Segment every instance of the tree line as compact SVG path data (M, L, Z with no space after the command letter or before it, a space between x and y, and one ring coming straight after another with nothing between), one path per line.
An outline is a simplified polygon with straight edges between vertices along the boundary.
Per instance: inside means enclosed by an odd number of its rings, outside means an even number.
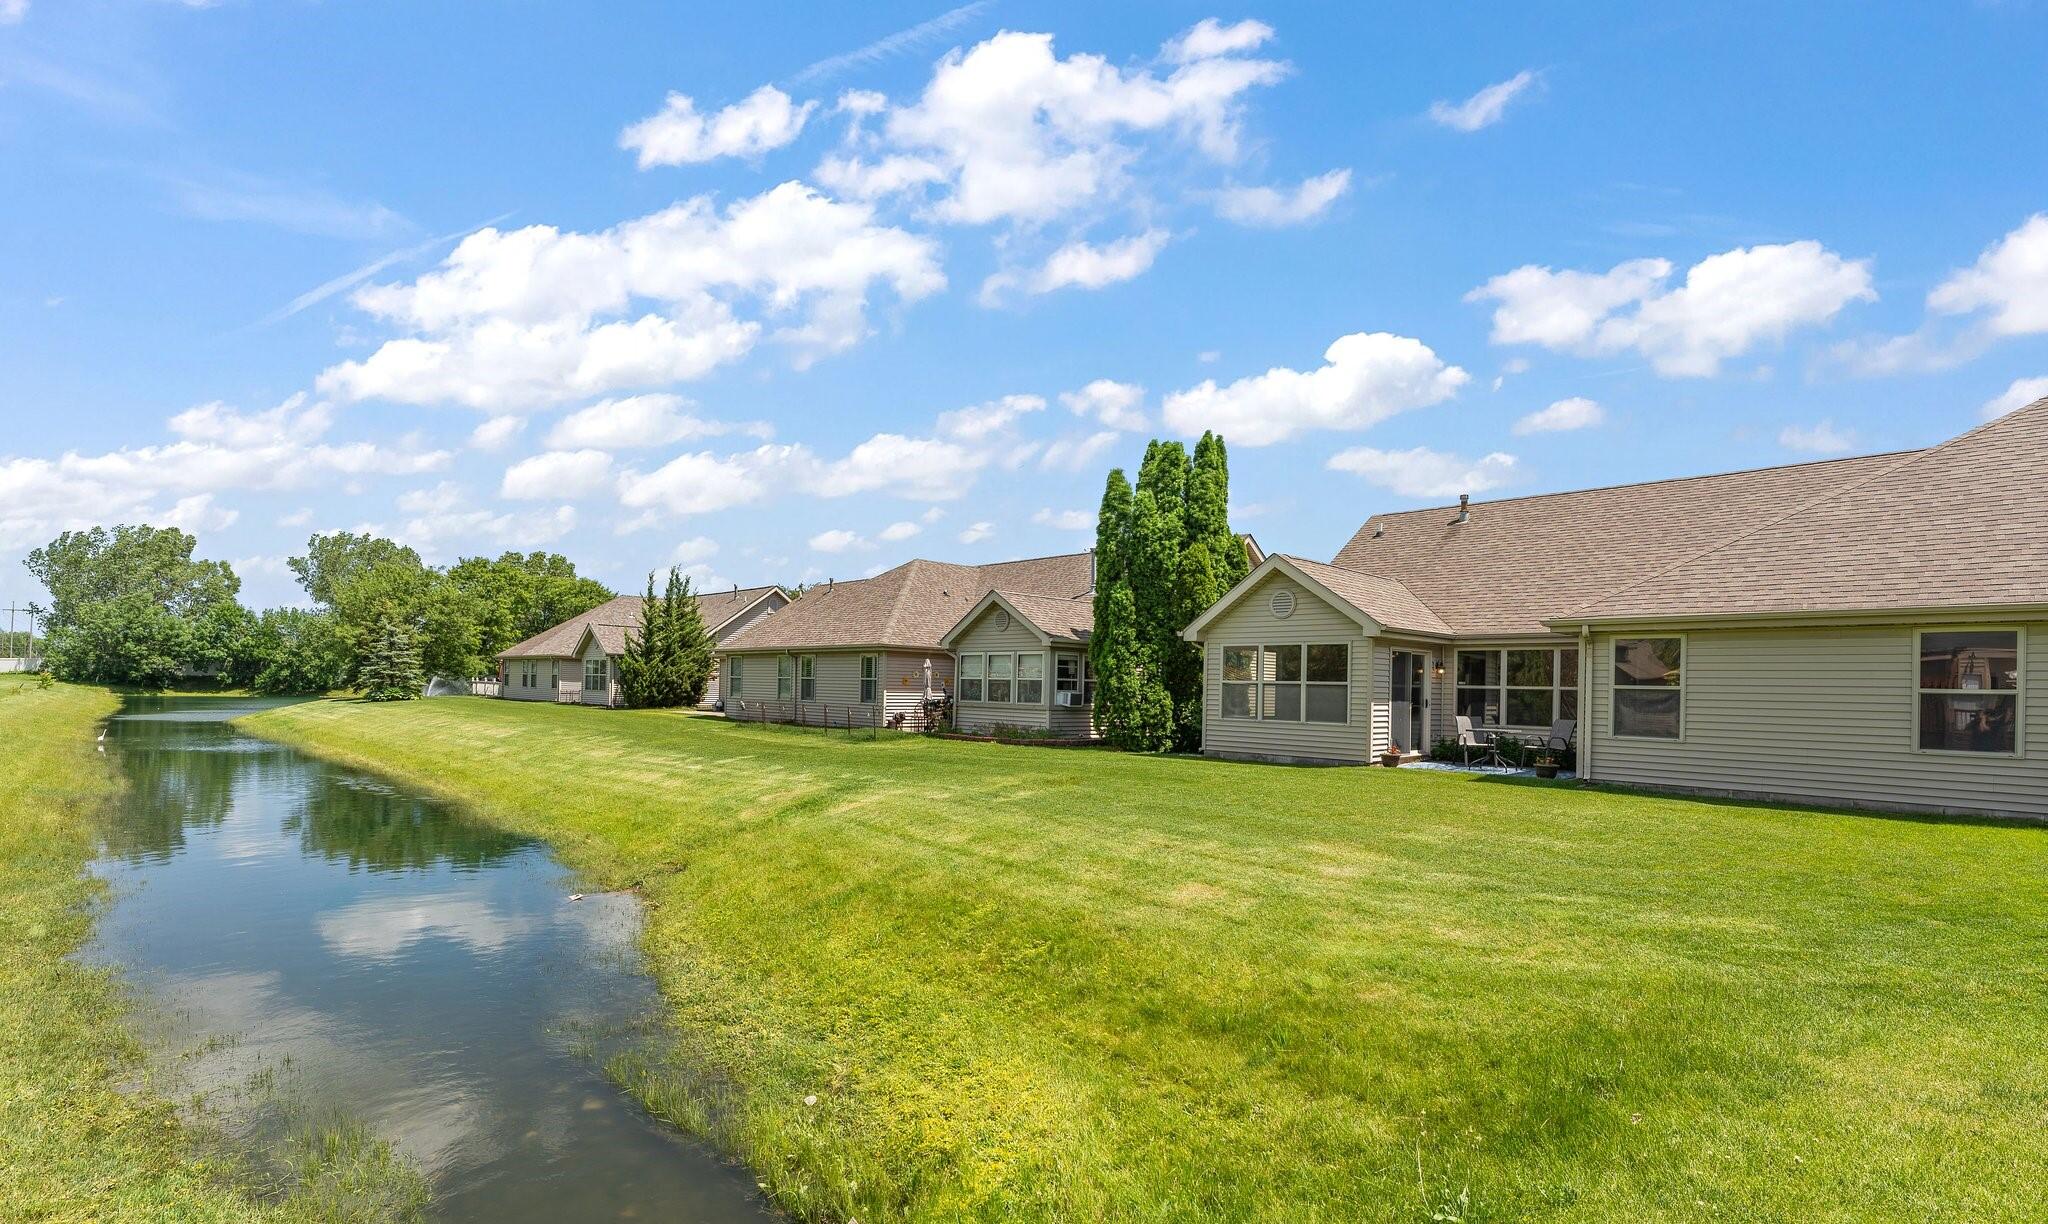
M1119 467L1108 474L1097 522L1096 579L1089 656L1097 687L1093 715L1098 730L1112 745L1134 751L1196 751L1200 746L1203 678L1200 648L1180 638L1180 631L1250 572L1245 544L1228 523L1228 454L1222 437L1206 432L1190 453L1182 443L1153 440L1146 449L1135 487Z
M378 536L341 532L311 536L303 553L287 561L312 606L250 610L239 603L240 581L226 562L196 559L196 538L175 528L123 525L66 532L30 554L25 563L49 594L40 632L47 668L60 679L159 688L195 676L267 693L312 693L353 687L372 697L416 696L427 677L469 678L495 673L499 651L614 597L604 584L577 574L575 564L559 554L538 552L462 558L450 567L427 566L414 550Z

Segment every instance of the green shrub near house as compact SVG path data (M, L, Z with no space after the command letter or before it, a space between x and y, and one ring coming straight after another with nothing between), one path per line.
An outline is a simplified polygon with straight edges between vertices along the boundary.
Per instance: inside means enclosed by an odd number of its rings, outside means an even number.
M549 838L598 887L637 887L650 904L643 944L676 1026L674 1058L613 1068L653 1108L735 1151L800 1218L824 1220L2027 1220L2048 1194L2040 1137L2048 1096L2048 831L1679 799L1430 771L1302 769L1108 753L1037 752L908 736L845 743L670 712L608 714L522 703L456 700L388 706L313 702L255 716L249 727L470 800L479 818Z

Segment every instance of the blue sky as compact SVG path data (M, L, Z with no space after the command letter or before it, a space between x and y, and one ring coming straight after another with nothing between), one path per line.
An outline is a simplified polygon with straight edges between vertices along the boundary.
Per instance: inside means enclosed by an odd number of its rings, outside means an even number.
M2034 4L1725 6L1686 15L1596 4L1454 15L1431 6L926 4L724 6L0 0L0 599L35 595L18 557L59 530L97 521L177 522L236 565L255 604L297 599L281 562L314 530L373 527L435 558L545 546L622 587L675 560L711 584L857 577L913 556L980 562L1082 547L1107 466L1134 465L1147 437L1219 428L1231 442L1237 523L1271 548L1327 558L1372 511L1928 445L2048 390L2048 17Z

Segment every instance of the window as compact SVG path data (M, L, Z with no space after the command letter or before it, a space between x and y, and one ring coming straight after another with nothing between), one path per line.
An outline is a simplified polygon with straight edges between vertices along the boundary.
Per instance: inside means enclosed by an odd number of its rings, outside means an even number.
M798 658L798 690L799 700L811 701L816 699L815 656L805 655Z
M1226 717L1253 718L1252 694L1256 677L1256 647L1224 647L1223 652L1221 694L1221 714Z
M2021 701L2020 639L2018 630L1921 631L1918 636L1918 748L1929 751L2012 754L2018 751L2018 724Z
M1044 705L1044 655L1039 653L1019 654L1016 658L1017 681L1016 702L1020 704Z
M793 662L789 655L777 656L776 663L777 679L776 700L790 700L793 693L793 682L792 678Z
M1078 699L1083 705L1092 702L1093 683L1086 673L1086 656L1081 655L1061 654L1056 657L1055 688L1056 693L1074 693L1080 695Z
M584 690L589 691L602 691L608 689L608 659L604 657L595 657L584 660Z
M991 703L1010 703L1013 698L1014 656L1005 654L989 654L987 658L987 701Z
M1223 647L1222 678L1219 693L1221 716L1292 722L1347 723L1349 696L1349 647L1345 643L1326 644Z
M1520 648L1457 650L1455 664L1455 713L1470 720L1475 727L1504 726L1549 728L1556 719L1577 717L1578 651L1574 648L1530 647Z
M879 660L877 656L867 655L860 658L860 693L859 700L863 703L873 704L878 698L878 672Z
M744 696L742 657L738 656L732 656L730 662L730 695L736 697Z
M1613 703L1613 734L1619 737L1681 739L1682 715L1682 669L1683 639L1671 638L1623 638L1614 640Z
M959 700L963 702L978 702L984 699L983 679L984 656L977 654L960 655L958 674Z

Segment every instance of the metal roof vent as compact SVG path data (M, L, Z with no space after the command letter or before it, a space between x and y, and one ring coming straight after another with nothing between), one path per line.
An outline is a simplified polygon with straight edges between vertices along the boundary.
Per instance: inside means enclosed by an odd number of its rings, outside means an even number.
M1286 589L1279 589L1272 592L1269 603L1270 611L1275 618L1284 620L1291 617L1295 609L1295 597L1293 591Z
M1471 516L1469 510L1470 494L1460 494L1459 505L1457 516L1451 521L1455 524L1461 524L1469 521Z
M1384 524L1380 524L1376 523L1371 534L1374 539L1383 538L1385 533Z

